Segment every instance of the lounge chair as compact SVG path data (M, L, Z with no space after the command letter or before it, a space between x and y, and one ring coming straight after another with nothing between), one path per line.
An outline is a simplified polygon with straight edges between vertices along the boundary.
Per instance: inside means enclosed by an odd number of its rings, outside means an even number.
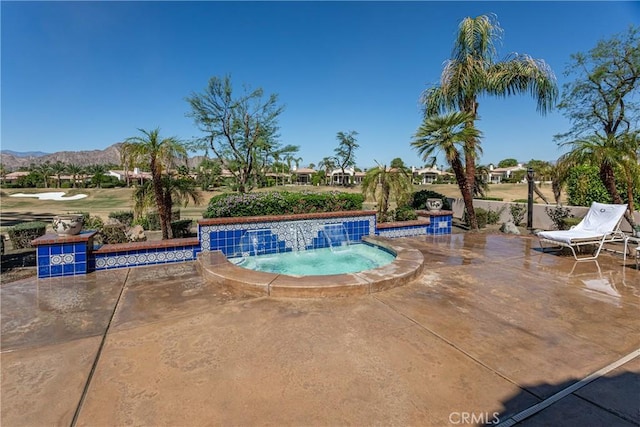
M622 218L627 208L627 204L619 205L593 202L589 210L580 223L568 230L544 231L536 233L539 239L541 248L544 252L544 242L554 247L566 247L571 250L575 259L579 261L592 260L597 259L598 255L606 242L625 242L626 238L624 234L619 228ZM576 250L585 245L595 245L596 249L594 253L589 256L578 257Z

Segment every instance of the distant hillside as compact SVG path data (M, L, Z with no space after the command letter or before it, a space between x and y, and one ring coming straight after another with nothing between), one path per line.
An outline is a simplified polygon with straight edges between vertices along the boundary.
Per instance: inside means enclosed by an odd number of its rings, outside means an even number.
M23 153L6 150L0 151L0 161L8 171L13 171L23 167L29 167L30 164L39 164L48 161L52 163L59 161L66 164L76 164L81 166L85 166L97 164L120 164L120 149L121 143L116 143L103 150L75 151L64 151L47 154L38 152ZM191 168L197 166L202 159L202 156L197 156L189 159L188 163Z
M38 151L20 152L15 151L11 150L0 150L0 154L3 154L12 155L16 157L38 157L43 156L49 154L49 153L42 152Z

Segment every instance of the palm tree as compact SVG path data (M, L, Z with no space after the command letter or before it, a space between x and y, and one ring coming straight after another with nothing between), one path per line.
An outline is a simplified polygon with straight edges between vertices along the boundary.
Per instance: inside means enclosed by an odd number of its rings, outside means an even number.
M469 125L471 113L454 112L443 116L426 116L422 125L418 129L411 144L415 148L425 161L436 152L443 151L446 160L451 167L454 173L466 207L472 206L473 202L472 192L473 190L467 178L463 164L463 160L469 163L466 157L471 156L473 162L481 151L480 145L474 145L474 151L470 153L466 151L466 142L471 139L476 140L481 137L481 132L476 129L473 124Z
M84 173L84 171L83 167L77 164L72 163L67 165L66 169L67 173L71 174L72 178L72 184L73 188L76 188L77 184L77 178Z
M56 176L56 188L60 188L61 186L61 175L66 171L67 167L64 163L58 160L53 164L51 166L52 173Z
M626 171L637 170L637 163L635 169L631 164L632 159L637 159L637 147L629 143L627 138L604 137L596 135L562 143L560 147L569 146L571 150L559 158L558 163L569 169L572 165L589 164L599 167L599 177L614 204L622 204L623 200L616 186L616 170ZM633 212L633 191L631 195L625 217L630 224L634 227ZM638 178L634 177L630 181L633 186L633 180Z
M387 220L390 197L394 198L398 207L406 205L412 193L412 178L410 170L406 168L387 168L386 165L381 165L376 162L378 166L367 171L362 183L362 191L366 198L369 194L378 205L378 219L381 221Z
M48 188L48 182L49 178L53 172L52 169L50 161L46 161L38 165L34 166L34 172L35 172L42 177L44 184L44 188Z
M180 177L176 179L169 175L163 175L161 179L163 183L163 199L167 205L169 212L171 212L175 202L186 207L191 200L197 207L203 203L203 198L202 193L196 189L197 182L190 178ZM143 184L136 187L133 193L134 207L134 217L138 219L142 218L149 209L156 204L156 199L153 186L152 181L145 181Z
M101 184L105 179L106 174L108 170L106 165L100 164L92 164L87 167L87 170L91 176L91 183L95 185L97 188L101 188Z
M127 138L122 149L126 151L126 156L130 156L135 164L144 161L148 161L152 177L152 183L156 205L160 219L162 231L162 240L172 238L171 221L171 200L166 195L164 187L163 174L166 174L171 168L175 167L178 161L184 161L186 164L187 154L185 146L175 137L161 138L159 128L149 131L142 129L137 129L144 135Z
M325 157L319 162L318 166L319 168L324 170L325 172L324 181L326 185L327 178L329 175L330 171L331 171L336 168L336 161L334 157Z
M441 76L440 85L430 88L423 93L422 100L427 116L440 114L455 110L468 113L467 126L472 128L478 117L478 97L484 95L492 95L500 97L517 94L529 94L536 99L538 111L544 114L553 107L558 95L558 90L554 74L545 62L523 54L513 54L502 61L495 61L497 53L495 45L501 38L502 30L494 15L482 15L475 18L465 18L460 24L451 59L447 61ZM475 172L475 155L478 142L476 137L469 137L464 142L464 148L466 182L463 186L468 193L474 188ZM477 230L477 221L469 193L463 195L471 227Z

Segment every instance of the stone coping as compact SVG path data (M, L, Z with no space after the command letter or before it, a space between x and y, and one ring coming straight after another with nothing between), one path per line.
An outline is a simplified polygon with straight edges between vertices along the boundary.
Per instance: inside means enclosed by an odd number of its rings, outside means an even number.
M222 225L244 223L269 222L280 221L289 221L313 219L333 218L342 217L353 217L375 215L377 211L338 211L334 212L309 213L301 214L279 215L252 216L246 217L234 217L214 218L202 219L198 220L198 225Z
M451 216L453 215L453 211L447 210L431 211L427 210L417 210L416 212L418 216L423 216L427 217L432 216Z
M30 243L34 246L60 244L70 243L87 242L96 234L99 232L95 230L89 230L87 231L83 231L76 235L66 236L61 236L52 233L46 234L35 239Z
M363 241L385 248L396 255L396 259L389 264L370 270L354 273L320 276L294 276L250 270L238 266L228 261L221 251L202 252L198 256L198 265L205 279L211 282L231 287L257 296L310 298L315 297L342 297L369 294L408 284L420 276L424 267L424 257L419 250L395 245L391 239L380 237L364 237Z
M419 226L426 226L430 225L430 218L420 217L416 220L404 221L399 221L380 223L377 224L377 229L385 229L406 227Z
M164 240L160 240L137 242L114 244L105 244L101 246L93 251L94 254L99 254L119 252L130 251L137 251L147 249L156 249L189 246L197 246L200 244L199 240L196 236L195 238L180 238Z

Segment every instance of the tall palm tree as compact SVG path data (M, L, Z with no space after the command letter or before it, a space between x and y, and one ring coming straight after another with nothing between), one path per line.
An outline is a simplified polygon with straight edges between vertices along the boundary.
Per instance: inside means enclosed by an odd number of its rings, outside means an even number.
M387 219L390 198L395 199L397 206L406 205L412 193L412 180L411 171L406 168L389 168L385 165L377 164L377 167L370 169L366 173L362 183L362 191L366 198L369 194L378 204L378 216L379 220L383 221Z
M107 166L103 164L93 164L88 166L87 165L87 170L91 176L91 183L95 185L97 189L102 187L101 186L106 177L108 170Z
M171 201L165 194L162 177L180 161L186 163L187 157L186 147L175 137L161 138L159 128L149 131L142 129L138 129L143 135L127 138L122 149L126 151L126 155L132 158L133 163L148 162L151 171L154 196L160 219L162 231L162 239L169 239L172 237L171 222Z
M466 207L473 204L472 187L467 178L463 164L463 160L469 163L466 157L471 156L473 162L481 151L480 145L474 145L474 151L470 153L466 150L465 143L471 139L478 140L481 136L481 132L474 127L469 121L471 114L463 112L455 112L440 116L427 116L417 131L411 144L415 148L425 161L434 154L440 151L444 153L446 161L451 167L455 175L461 193Z
M634 169L629 160L637 157L637 146L629 145L627 138L620 138L592 135L592 136L562 143L560 147L569 146L570 151L561 156L558 162L567 169L574 165L585 164L590 164L599 168L599 177L614 204L622 204L623 200L616 186L616 170L624 171ZM631 196L625 217L631 226L635 225L633 218L633 191ZM634 170L637 172L637 162Z
M34 166L34 170L37 174L41 176L43 180L45 189L46 188L48 188L48 184L49 178L52 174L53 172L51 164L48 160L44 162Z
M56 177L56 188L60 188L61 186L61 175L65 172L67 168L66 164L58 160L59 161L57 161L51 165L52 172Z
M71 163L66 166L66 170L72 177L72 187L76 189L78 176L80 176L84 171L83 167L77 164L75 164Z
M472 128L478 117L478 97L484 95L503 97L516 94L529 94L536 99L538 111L544 114L553 107L558 95L558 90L555 77L549 66L542 60L534 59L524 54L513 54L501 61L496 61L497 52L495 46L501 37L502 30L494 15L482 15L475 18L465 18L460 24L451 59L446 62L440 81L440 85L427 89L422 96L422 102L427 116L440 114L455 110L468 113L467 126ZM478 142L476 137L469 137L464 142L465 171L466 177L465 191L473 191L475 177L475 153ZM463 194L471 227L477 230L477 223L470 194Z

